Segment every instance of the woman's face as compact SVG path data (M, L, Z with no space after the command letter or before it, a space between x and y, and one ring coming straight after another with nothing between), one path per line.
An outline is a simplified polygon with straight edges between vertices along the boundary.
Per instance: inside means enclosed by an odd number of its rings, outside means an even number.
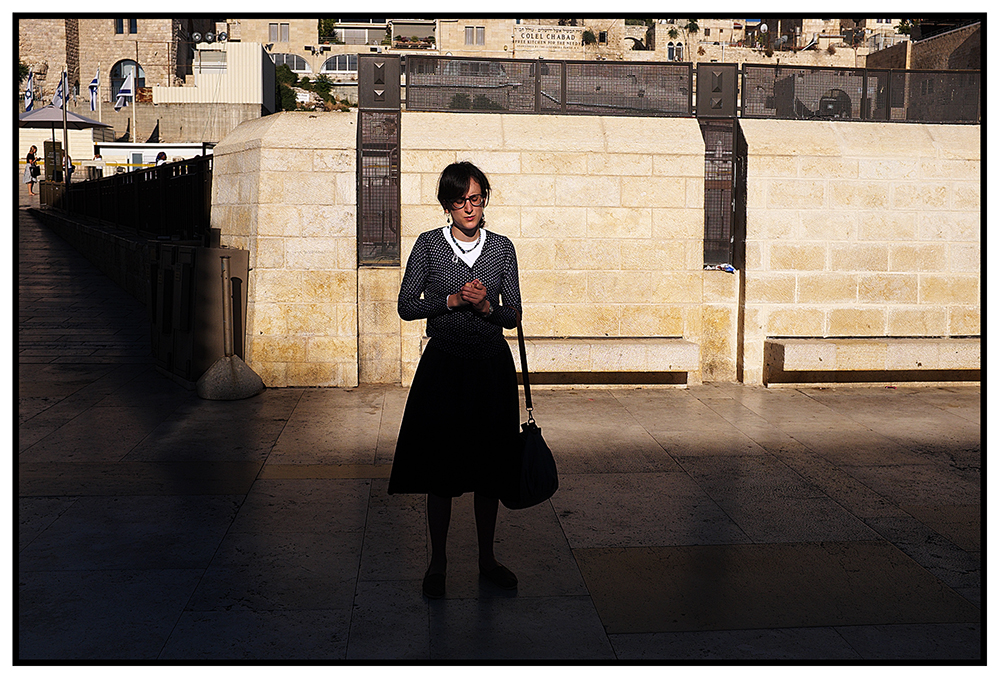
M463 202L455 201L449 206L449 212L455 225L464 230L470 231L477 227L483 216L484 205L480 185L475 179L470 179L468 188L463 195ZM480 202L479 206L472 205L473 201Z

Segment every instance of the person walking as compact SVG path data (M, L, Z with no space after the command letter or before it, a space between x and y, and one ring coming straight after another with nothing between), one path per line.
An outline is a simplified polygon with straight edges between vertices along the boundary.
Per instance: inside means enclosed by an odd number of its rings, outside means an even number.
M33 144L26 155L26 165L23 177L23 183L27 184L29 188L29 195L34 196L39 194L34 193L34 188L40 174L40 169L37 165L37 147Z
M481 577L501 588L517 589L517 576L497 561L493 548L500 496L515 482L519 461L518 437L520 404L515 365L502 331L517 327L521 308L516 252L510 239L485 228L484 210L488 204L491 186L485 174L470 161L447 165L439 179L437 197L446 215L446 226L420 233L409 256L398 298L398 313L404 321L426 319L427 343L415 373L402 418L389 481L388 493L426 493L426 513L432 553L421 587L428 599L445 596L446 545L453 498L472 491Z

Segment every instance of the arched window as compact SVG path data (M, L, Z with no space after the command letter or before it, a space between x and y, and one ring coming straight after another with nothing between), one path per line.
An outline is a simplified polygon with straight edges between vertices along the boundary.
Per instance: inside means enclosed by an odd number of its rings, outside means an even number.
M119 91L130 73L134 73L134 89L145 87L145 73L141 66L136 62L132 60L123 60L116 63L112 68L110 73L111 91L111 95L110 100L115 100Z
M684 47L682 43L677 43L675 50L675 61L683 61L684 57Z
M322 68L322 73L349 72L357 72L358 68L358 60L356 54L341 54L332 56L326 60Z
M667 61L675 61L675 46L673 42L668 42L667 47Z
M283 64L288 65L291 70L296 73L312 73L311 69L307 61L302 57L296 54L288 53L273 53L271 55L276 67Z

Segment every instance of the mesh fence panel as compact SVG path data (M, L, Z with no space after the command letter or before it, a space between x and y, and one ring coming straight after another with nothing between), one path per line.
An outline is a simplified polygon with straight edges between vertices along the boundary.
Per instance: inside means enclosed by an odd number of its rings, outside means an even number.
M359 172L359 224L358 257L359 264L398 264L400 257L399 216L400 194L399 135L400 113L396 111L363 111L359 113L360 145L358 156Z
M602 115L691 116L692 64L622 62L572 62L510 59L480 60L468 58L426 57L411 57L407 59L406 104L407 110L434 111L451 110L595 114Z
M825 67L795 67L768 65L743 65L741 117L756 118L804 119L829 119L912 122L978 123L980 119L980 71L894 71L874 69L845 69Z
M978 122L980 118L980 71L893 71L887 78L890 94L891 120L902 120L916 122L940 122L949 123Z
M733 198L735 169L734 162L734 120L721 120L701 119L699 123L705 143L704 218L704 264L733 263L732 245L734 232L734 222Z

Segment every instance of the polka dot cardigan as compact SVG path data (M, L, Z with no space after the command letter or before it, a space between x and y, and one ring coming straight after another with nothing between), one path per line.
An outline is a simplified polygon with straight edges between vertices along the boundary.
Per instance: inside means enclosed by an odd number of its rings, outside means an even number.
M507 237L485 230L481 253L471 267L460 259L446 239L441 228L420 233L408 258L398 298L398 314L405 321L427 318L426 335L435 339L435 343L448 352L466 358L487 358L507 350L502 328L514 328L518 325L516 315L521 306L516 255L513 244ZM475 311L470 304L449 310L447 297L458 292L462 286L477 277L486 288L492 311L488 316Z

